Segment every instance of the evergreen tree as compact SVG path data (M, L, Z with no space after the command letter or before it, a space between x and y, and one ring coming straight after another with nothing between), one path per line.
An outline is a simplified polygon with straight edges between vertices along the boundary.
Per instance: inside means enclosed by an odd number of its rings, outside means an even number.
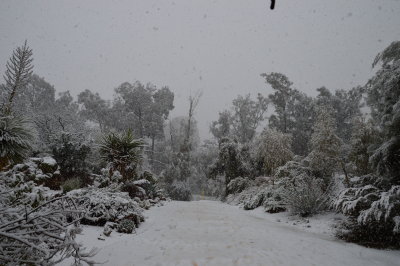
M383 138L379 146L374 152L371 158L374 168L385 180L386 185L393 184L400 184L400 42L394 42L376 57L373 66L382 63L382 67L367 84L368 98L368 103L370 104L372 116L375 122L379 123Z
M310 165L314 172L315 176L324 179L326 186L330 181L332 176L338 165L342 142L340 138L335 134L336 126L334 119L332 116L332 109L328 107L319 107L317 114L317 118L311 140L311 147L312 149L308 157Z

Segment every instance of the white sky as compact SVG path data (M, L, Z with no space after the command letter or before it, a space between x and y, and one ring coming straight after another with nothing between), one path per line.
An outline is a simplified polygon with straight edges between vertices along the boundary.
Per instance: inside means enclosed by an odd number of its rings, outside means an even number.
M14 48L27 39L34 53L34 72L42 76L59 91L70 90L74 96L86 89L98 92L105 98L111 99L114 88L125 81L151 82L158 86L168 85L175 94L175 109L171 116L185 115L188 107L187 98L191 91L203 90L203 95L196 114L202 139L209 137L209 123L218 118L218 112L228 107L236 95L251 93L254 97L258 91L266 95L272 91L258 74L273 71L285 73L294 83L294 87L309 94L315 94L315 89L324 85L330 89L342 88L347 89L357 85L364 85L372 73L371 64L375 55L393 41L400 40L400 0L276 0L276 10L269 10L270 0L191 0L61 1L13 1L0 0L0 72L4 73L6 61Z

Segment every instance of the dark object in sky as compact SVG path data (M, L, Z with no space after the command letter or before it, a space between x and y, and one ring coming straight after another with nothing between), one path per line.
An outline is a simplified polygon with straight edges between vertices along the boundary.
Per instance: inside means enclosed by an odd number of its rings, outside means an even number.
M270 6L271 10L273 10L275 6L275 0L271 0L271 5Z

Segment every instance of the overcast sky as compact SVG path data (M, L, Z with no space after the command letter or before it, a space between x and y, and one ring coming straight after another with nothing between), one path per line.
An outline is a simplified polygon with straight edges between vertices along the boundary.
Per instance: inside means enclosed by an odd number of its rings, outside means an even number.
M237 95L250 93L254 96L259 92L266 95L272 92L259 75L264 72L283 72L294 82L294 88L315 96L315 89L322 86L332 89L341 88L345 89L364 84L372 74L371 64L375 55L394 40L400 40L400 0L276 0L276 10L269 10L270 0L191 0L61 1L34 1L0 0L0 72L4 73L6 61L15 47L27 40L34 53L34 72L43 77L59 91L69 90L74 96L86 89L98 92L105 98L111 99L114 88L125 81L151 82L160 87L167 84L175 94L175 109L171 116L185 115L187 111L189 94L201 89L203 93L196 115L202 139L209 137L209 123L218 118L218 112L229 107L231 102Z

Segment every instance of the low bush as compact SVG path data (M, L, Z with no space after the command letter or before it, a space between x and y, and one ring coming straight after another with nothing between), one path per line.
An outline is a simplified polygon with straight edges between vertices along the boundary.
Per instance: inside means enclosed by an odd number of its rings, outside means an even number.
M322 189L323 185L323 181L307 175L302 175L292 180L287 180L284 185L282 196L284 202L291 213L300 215L304 217L319 213L321 211L325 208L325 203L326 197Z
M192 196L189 185L185 182L178 181L174 181L168 188L168 194L173 200L186 201L190 201L192 198Z
M143 210L136 201L129 197L128 193L106 188L86 188L70 191L67 195L80 198L89 198L90 202L87 211L82 220L82 223L92 225L103 226L108 222L112 222L117 223L124 219L132 220L135 224L137 226L144 221Z
M245 189L250 186L251 182L246 178L240 177L238 177L229 182L229 183L227 187L227 194L233 194L242 192Z
M63 193L67 193L73 190L78 189L82 187L82 183L80 179L78 178L71 178L73 179L69 179L64 182L61 187L63 192Z
M117 227L117 231L121 233L125 233L130 234L135 230L135 222L131 221L133 220L126 219L124 219L120 221Z
M345 222L337 233L340 238L372 247L400 247L400 186L394 186L387 191L383 191L372 185L366 185L364 186L349 188L342 191L334 205L336 210L348 216L349 220Z
M26 162L16 165L11 169L4 172L0 172L0 178L6 187L12 188L12 192L8 194L8 197L17 204L20 204L32 206L38 206L42 203L52 198L54 195L46 185L58 176L58 169L56 164L53 165L53 159L49 157L43 158L29 158Z

